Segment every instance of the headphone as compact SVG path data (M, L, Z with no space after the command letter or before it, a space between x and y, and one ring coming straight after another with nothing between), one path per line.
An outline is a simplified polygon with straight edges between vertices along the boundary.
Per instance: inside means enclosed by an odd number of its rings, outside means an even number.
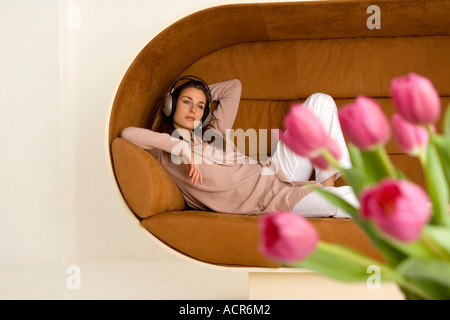
M188 75L180 78L174 82L169 93L165 96L165 101L162 112L168 117L172 117L175 113L176 107L177 105L178 95L174 92L176 88L177 83L183 80L188 80L200 82L206 89L208 93L208 97L207 98L209 102L205 107L203 116L201 120L201 126L204 127L210 122L211 118L211 110L210 110L212 95L211 97L211 92L208 85L200 78L192 75Z

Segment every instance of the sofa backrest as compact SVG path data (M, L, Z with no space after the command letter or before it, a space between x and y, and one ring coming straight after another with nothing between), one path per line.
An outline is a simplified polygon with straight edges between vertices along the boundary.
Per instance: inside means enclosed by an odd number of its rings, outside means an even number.
M389 118L395 112L390 96L390 82L392 78L414 71L432 79L442 97L443 106L450 102L450 67L448 56L444 53L450 51L450 36L421 36L423 37L356 38L313 40L264 41L238 44L220 49L199 59L186 69L182 74L196 74L213 82L234 78L240 79L243 85L242 99L234 128L242 130L283 128L283 119L292 104L303 101L310 95L316 92L322 92L332 96L339 107L351 102L359 95L371 96L380 104ZM392 138L387 147L388 152L398 166L419 183L423 183L419 164L416 160L404 155ZM248 140L243 151L254 158L271 154L272 140L261 133L252 144ZM250 149L250 145L258 147Z
M282 120L292 103L302 101L315 92L327 93L335 99L339 107L354 100L360 94L368 95L378 100L388 115L393 113L388 86L392 78L413 71L431 79L439 92L445 107L450 101L450 18L450 0L381 0L376 2L376 11L369 10L374 1L353 1L343 0L302 2L237 4L214 7L194 13L176 22L151 39L131 63L122 79L115 96L110 117L108 141L110 146L124 127L131 126L149 127L154 119L156 102L168 92L172 83L181 75L194 74L211 83L236 78L241 79L243 90L239 111L234 127L244 130L282 128ZM422 183L422 176L418 162L402 153L391 141L387 147L391 157L416 182ZM374 29L369 25L374 14L379 14L380 29ZM256 152L270 155L270 138L267 145Z

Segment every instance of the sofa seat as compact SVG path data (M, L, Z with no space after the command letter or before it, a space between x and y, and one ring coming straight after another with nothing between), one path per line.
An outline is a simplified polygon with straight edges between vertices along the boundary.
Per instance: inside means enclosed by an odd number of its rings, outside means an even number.
M163 242L178 251L200 261L226 266L253 267L281 267L280 263L268 260L258 252L260 236L257 216L242 216L231 214L202 211L183 210L161 213L152 216L141 221L142 226ZM341 244L362 252L379 261L384 261L384 257L379 253L359 227L350 219L316 218L307 218L317 230L322 241Z
M177 21L152 38L130 62L114 93L109 120L107 141L111 164L118 187L133 217L139 220L142 227L166 245L189 257L211 264L241 267L280 267L279 263L268 260L258 252L259 236L257 216L191 210L186 207L180 190L159 162L146 151L120 138L120 131L129 126L151 128L157 111L155 106L166 94L175 80L184 75L193 74L211 83L237 78L241 81L243 89L238 113L233 128L245 132L282 128L282 121L293 103L301 102L315 92L327 93L334 98L339 108L362 94L375 98L389 116L394 113L388 86L392 78L414 71L431 79L438 90L444 109L450 101L450 0L380 0L375 3L380 8L381 29L369 29L365 23L370 16L366 9L374 2L361 0L339 0L302 2L235 4L213 7L189 15ZM351 219L314 218L310 220L317 229L323 241L348 245L380 261L384 259L367 237ZM392 139L386 147L392 161L414 182L424 186L422 169L417 159L404 155ZM241 151L254 158L262 160L271 155L274 142L268 134L266 142L254 141L258 148L249 148L249 143L244 144Z

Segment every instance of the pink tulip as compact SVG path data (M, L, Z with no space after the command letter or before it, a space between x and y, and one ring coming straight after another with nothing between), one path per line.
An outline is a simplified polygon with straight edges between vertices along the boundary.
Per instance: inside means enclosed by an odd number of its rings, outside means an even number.
M284 119L284 125L287 131L283 132L280 129L279 136L280 140L286 144L292 151L304 157L308 157L309 158L318 156L319 150L325 147L328 137L319 119L315 115L315 114L302 104L292 105L290 112Z
M423 226L428 222L431 217L431 209L429 205L429 198L426 192L418 186L410 182L399 180L385 179L375 186L363 191L361 195L361 214L363 219L372 219L377 226L387 234L396 239L403 242L411 242L417 240L420 236Z
M339 118L344 135L355 145L360 149L366 151L380 144L384 144L390 139L390 129L388 120L378 104L373 99L363 96L359 96L353 104L349 104L340 109L339 114Z
M259 224L262 235L262 241L260 245L260 251L269 258L277 261L286 262L294 262L303 259L312 253L316 248L319 238L318 234L313 225L300 215L288 212L278 212L262 216L259 221Z
M418 156L428 143L429 137L428 131L424 127L417 125L411 123L407 121L399 114L395 114L392 118L392 123L394 135L397 143L402 150L406 153L412 155Z
M410 72L408 75L393 79L391 83L391 92L394 104L398 112L408 121L415 124L428 124L435 123L439 118L441 110L441 105L439 96L431 81L424 77Z

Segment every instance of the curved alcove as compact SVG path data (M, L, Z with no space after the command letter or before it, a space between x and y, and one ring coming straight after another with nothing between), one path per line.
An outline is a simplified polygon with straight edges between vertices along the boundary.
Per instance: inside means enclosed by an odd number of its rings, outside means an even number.
M243 89L239 111L234 127L244 129L268 129L282 126L282 119L293 102L302 101L315 92L323 92L331 95L340 107L362 93L376 98L388 114L394 112L389 97L389 83L392 78L413 71L428 77L433 81L444 102L449 102L450 91L449 32L449 1L410 1L385 0L376 2L381 15L381 29L372 28L369 23L371 1L326 1L223 5L196 12L177 21L152 38L130 63L115 92L108 123L107 145L115 180L127 205L144 228L158 241L174 250L195 260L215 265L258 267L278 267L279 264L267 260L258 251L259 239L257 217L187 209L180 191L166 171L148 152L120 138L120 132L128 126L151 127L155 116L157 103L169 90L172 83L181 75L194 74L211 83L237 78L241 81ZM345 244L379 259L384 259L356 224L347 219L316 218L311 220L324 241ZM422 184L422 175L419 163L401 153L392 142L387 147L393 161L417 182ZM270 143L258 153L270 154Z

